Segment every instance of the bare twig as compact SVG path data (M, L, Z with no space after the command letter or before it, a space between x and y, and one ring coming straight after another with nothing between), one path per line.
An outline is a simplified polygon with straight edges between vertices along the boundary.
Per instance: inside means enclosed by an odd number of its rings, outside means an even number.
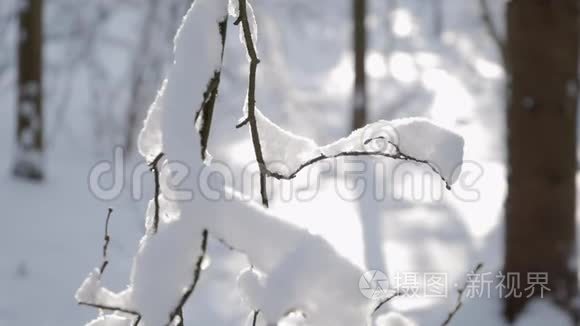
M238 129L246 125L249 121L249 120L247 117L245 118L236 125L237 130Z
M265 207L269 207L266 185L267 170L263 156L255 114L255 105L256 101L255 97L256 81L256 70L260 60L258 59L251 32L250 25L247 14L247 0L239 0L239 16L236 21L235 24L241 23L245 42L250 61L249 81L247 99L247 119L250 125L251 135L256 160L259 166L260 176L260 188L262 203Z
M159 210L160 212L159 203L160 187L158 163L164 155L163 151L157 155L153 161L149 163L150 170L154 173L155 188L155 192L154 199L155 209L153 221L153 233L157 232L159 221Z
M309 166L322 160L343 157L366 156L377 156L400 160L411 161L417 163L424 164L430 167L442 180L446 185L447 190L451 189L450 183L432 163L426 160L421 160L404 153L400 150L399 146L389 141L388 143L392 145L395 149L395 153L387 153L380 151L355 151L341 152L335 155L329 156L321 153L321 154L303 163L294 171L286 175L277 172L273 172L266 168L266 174L271 177L282 180L289 180L295 178L300 171ZM366 140L363 144L367 144L371 141L379 139L386 139L383 137L377 137Z
M100 304L94 303L80 302L77 304L104 310L105 310L121 312L132 315L137 317L133 323L133 326L137 326L139 323L142 317L140 313L136 311L128 309Z
M469 284L469 279L467 279L463 287L462 287L457 290L458 294L456 304L454 308L448 315L447 319L443 322L442 326L444 326L449 325L449 324L453 318L457 313L459 311L463 304L465 290L466 290ZM478 263L476 267L472 271L471 275L478 274L483 267L483 263Z
M217 241L225 247L231 251L234 252L238 253L246 257L246 258L251 269L255 268L247 252L244 251L235 247L226 241L225 239L217 237L216 236L209 233L210 237L211 236Z
M450 183L446 180L431 162L425 160L421 160L401 152L398 146L391 144L395 147L396 152L392 154L375 151L357 151L343 152L332 156L328 156L321 154L303 163L294 171L286 175L275 172L269 170L264 160L260 140L255 113L255 97L256 71L259 61L253 41L247 14L247 0L239 0L239 15L234 24L242 24L243 33L248 54L250 58L250 63L249 82L247 98L247 116L235 126L237 129L249 123L250 127L252 140L256 160L259 166L260 176L260 188L262 203L265 207L268 207L268 201L266 185L266 178L267 176L282 180L289 180L295 178L300 171L310 165L326 159L347 156L380 156L394 159L405 160L428 165L434 172L438 174L445 183L447 189L451 189ZM366 143L375 139L370 139L365 142Z
M374 314L375 313L387 303L391 301L391 300L395 298L403 295L403 293L401 292L395 292L395 293L380 301L378 305L374 308L372 314Z
M79 301L77 304L105 310L116 311L126 313L137 317L133 323L133 326L137 326L141 319L141 315L139 312L121 307L112 306L106 305L108 304L95 303ZM112 208L108 208L108 213L106 218L105 227L104 244L102 249L103 261L99 270L99 278L102 276L108 263L107 254L108 246L110 241L110 237L108 231L109 223L113 210Z
M497 46L500 52L501 57L506 68L508 63L506 59L507 59L506 50L506 45L493 21L491 11L488 4L487 0L479 0L479 4L481 9L482 19L489 35Z
M203 101L201 106L196 113L195 120L196 121L200 118L202 119L199 130L202 161L206 159L206 152L208 145L214 109L221 77L221 64L220 68L214 72L214 75L207 85L207 88L203 95ZM228 16L226 16L223 21L218 23L222 46L220 59L223 63L223 57L227 31L227 24Z
M170 313L169 321L166 326L170 326L174 319L179 315L190 296L193 292L199 280L201 274L203 261L205 257L207 250L208 230L204 229L202 233L201 253L197 259L196 266L194 271L193 280L191 284L184 293L175 309Z
M398 145L392 142L387 140L387 143L391 145L395 148L395 152L392 158L400 160L409 161L429 166L433 172L440 176L440 177L445 184L447 189L451 191L451 186L449 182L441 173L434 164L427 160L418 159L410 155L403 153ZM387 139L381 136L382 137L377 137L368 139L364 141L365 145L375 140L382 139Z
M177 316L179 317L179 321L176 326L184 326L184 323L183 310L181 307L178 311L178 312Z
M100 277L104 273L105 269L109 263L107 257L107 251L110 240L110 237L108 231L109 223L111 215L114 209L110 208L108 210L107 218L106 216L105 228L104 243L102 251L103 260L101 266L99 270Z
M260 311L261 310L255 310L254 309L253 314L252 326L256 326L257 325L257 321Z
M234 247L233 245L229 244L226 240L215 236L210 233L210 237L211 236L217 241L223 245L223 246L232 251L234 251L247 256L247 253L239 249Z

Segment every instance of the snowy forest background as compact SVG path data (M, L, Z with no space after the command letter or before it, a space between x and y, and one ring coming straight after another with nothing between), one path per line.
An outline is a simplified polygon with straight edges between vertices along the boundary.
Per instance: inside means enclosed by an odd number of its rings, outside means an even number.
M503 0L251 0L194 0L170 0L4 0L0 2L0 151L0 204L4 213L0 230L0 325L159 325L350 325L364 317L370 325L501 325L513 321L516 325L576 324L580 315L580 301L577 296L576 223L578 12L577 1ZM499 276L507 272L548 274L543 297L510 299ZM310 157L356 151L392 135L398 144L381 143L391 157L343 157L321 160L284 181L284 168L294 169ZM251 134L253 104L245 99L254 97L266 168L272 174L267 178L268 208L264 208L262 176ZM380 271L388 276L388 296L367 300L360 282L366 271ZM158 182L170 180L184 167L190 173L180 185L196 187L192 198L151 200L157 193L179 195ZM426 274L446 275L446 295L427 295ZM206 153L203 144L208 99L217 91ZM245 28L249 27L260 63L254 68ZM222 57L219 23L226 18L227 30ZM181 163L164 174L164 159ZM164 110L164 119L155 119L154 107ZM181 293L199 277L190 296ZM149 127L139 135L151 106ZM515 289L523 292L531 285L524 280ZM247 17L240 18L241 4L247 4ZM219 90L210 87L217 70ZM200 174L208 183L197 189ZM364 25L357 21L357 13L364 13ZM412 116L430 119L395 120ZM367 39L360 43L362 25ZM371 124L348 137L352 130Z

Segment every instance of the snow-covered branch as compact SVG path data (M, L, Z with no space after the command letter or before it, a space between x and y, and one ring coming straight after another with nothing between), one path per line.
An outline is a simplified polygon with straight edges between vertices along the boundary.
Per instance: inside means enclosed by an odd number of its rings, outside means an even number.
M461 308L463 306L464 294L469 285L470 280L469 277L468 278L463 286L457 290L458 294L457 300L455 305L452 311L450 311L446 319L442 324L442 326L446 326L449 325L452 320ZM483 267L483 263L478 263L471 273L470 275L474 275L479 273Z
M379 302L375 308L373 309L372 314L376 313L378 311L386 304L397 297L401 296L404 294L401 292L396 292L392 294Z
M169 322L166 326L171 326L171 324L175 318L180 314L183 319L182 312L183 307L193 292L199 280L201 274L203 261L205 257L207 250L208 232L206 228L202 232L201 252L197 260L195 265L195 269L193 275L193 279L191 284L184 293L175 309L171 313Z
M129 285L125 291L113 293L100 285L100 280L91 273L77 293L77 300L109 307L123 307L120 313L137 312L141 323L146 326L167 325L182 317L183 307L197 286L209 234L228 247L246 255L251 267L239 273L238 283L243 301L253 313L252 318L254 325L258 317L270 325L288 317L288 311L300 311L310 324L319 326L364 325L377 303L361 295L356 282L362 274L361 268L341 256L327 240L268 212L265 182L267 177L290 180L306 167L322 160L346 156L378 156L427 164L449 184L456 180L463 154L463 138L424 119L406 119L376 122L355 131L346 137L321 147L310 139L292 134L272 122L256 108L256 69L259 62L255 46L256 34L255 17L247 0L229 0L229 10L241 26L242 40L250 60L249 85L244 111L246 118L240 125L249 124L255 156L260 168L262 205L242 200L244 195L226 186L220 187L228 200L210 201L201 196L179 200L175 189L170 186L172 175L179 172L171 163L175 161L186 165L189 173L180 182L180 187L198 189L197 172L212 166L205 156L212 114L217 99L225 36L225 23L228 13L228 0L196 0L188 12L175 38L174 62L149 111L139 138L139 150L155 174L155 197L150 201L146 216L146 232L134 257ZM199 133L193 132L192 120L196 122ZM203 161L192 154L201 152ZM114 325L112 320L98 325ZM101 318L114 318L110 315Z
M201 108L196 113L195 119L200 137L201 152L201 156L204 161L208 158L207 148L208 144L215 103L217 96L221 77L221 69L217 69L208 84L207 88L203 95L203 100ZM223 57L227 31L227 20L228 16L226 15L223 21L219 22L219 30L221 38L221 43L222 47L221 49L220 60L223 61Z
M134 321L132 322L132 326L138 326L140 322L142 317L141 317L140 313L139 313L135 311L123 308L114 306L110 306L106 304L101 304L79 301L78 304L90 307L107 311L110 311L119 312L135 316L136 317ZM101 317L98 319L94 321L96 322L106 320L107 316L103 316L105 317ZM123 320L125 319L121 319L119 320ZM89 324L90 325L94 323Z
M113 211L111 207L110 209L109 207L108 212L106 219L105 225L104 242L102 252L103 260L101 266L99 270L99 274L101 275L104 273L105 269L108 264L107 252L109 243L110 241L110 237L108 231L110 218Z
M256 310L252 311L252 326L256 326L257 324L258 317L260 312L259 310Z
M76 292L75 297L79 305L82 305L99 309L132 315L136 317L132 324L133 326L137 326L141 319L141 314L135 310L127 308L122 295L117 295L104 288L102 288L100 284L102 276L108 263L107 253L110 240L109 229L109 223L113 210L109 207L105 223L104 242L102 252L103 259L100 268L91 273Z
M287 180L295 178L299 172L307 167L324 160L342 157L355 157L372 156L413 162L425 165L432 169L445 183L448 190L455 181L460 171L462 161L464 141L460 136L423 118L412 118L389 121L379 121L354 131L350 135L335 142L320 147L310 139L296 135L278 126L267 118L258 110L256 114L259 131L264 136L262 143L265 160L265 168L267 175L279 179Z
M250 66L247 96L245 106L247 110L245 120L236 127L241 127L244 123L249 123L253 147L256 160L259 166L260 176L260 189L262 204L267 208L269 204L267 195L266 182L267 172L261 146L258 126L257 124L255 111L256 107L255 91L256 89L256 74L257 66L260 61L258 58L252 35L252 31L250 27L250 22L248 16L248 5L246 0L239 0L238 18L236 21L237 25L241 22L244 42L247 49L247 53L250 59ZM252 20L254 18L252 13Z
M154 211L152 230L153 233L157 232L159 221L159 209L160 211L159 204L160 189L159 176L159 168L158 166L159 162L164 155L161 151L149 164L150 170L153 172L154 176L155 190L154 199L154 205L155 213Z

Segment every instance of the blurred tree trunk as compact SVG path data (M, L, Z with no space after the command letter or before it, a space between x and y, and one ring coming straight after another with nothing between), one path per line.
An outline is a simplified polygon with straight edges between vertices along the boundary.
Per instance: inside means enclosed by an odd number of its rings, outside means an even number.
M367 103L366 90L365 61L366 41L365 24L366 4L366 0L353 0L353 18L354 24L353 43L355 59L355 68L354 103L354 107L352 125L353 130L362 127L366 124L366 101Z
M536 272L548 273L547 286L551 292L546 292L562 306L572 312L571 302L577 291L577 279L575 258L575 221L576 132L578 85L577 78L578 56L578 15L577 0L513 0L508 3L506 52L511 81L508 99L507 125L509 156L509 188L506 206L506 246L505 271L520 274L520 284L511 286L524 294L519 298L510 295L505 302L505 314L508 320L514 320L527 302L528 287L535 285L527 277ZM536 296L540 292L536 285Z
M42 160L43 146L42 72L43 42L43 30L42 26L43 18L43 0L25 0L19 16L18 59L19 57L18 72L17 123L16 133L16 154L13 171L16 176L31 180L41 180L43 176Z
M148 7L143 19L139 38L132 65L132 75L130 79L130 98L127 113L125 142L124 146L127 151L135 150L136 137L142 126L146 113L156 94L156 90L163 79L164 66L167 56L172 57L172 53L166 54L158 49L165 47L166 41L167 49L171 49L174 36L184 16L195 0L167 0L169 1L149 0L141 4ZM160 25L165 29L166 33L160 32ZM167 34L166 38L159 36ZM157 42L163 42L161 47Z

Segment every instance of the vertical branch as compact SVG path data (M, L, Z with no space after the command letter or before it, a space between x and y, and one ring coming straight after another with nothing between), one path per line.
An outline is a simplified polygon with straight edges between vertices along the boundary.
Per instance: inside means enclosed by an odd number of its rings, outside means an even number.
M252 326L256 326L257 325L257 321L260 311L261 310L255 310L251 313L253 314L252 321Z
M450 324L450 323L454 317L458 312L463 305L464 295L465 292L469 285L470 280L468 278L465 283L463 287L462 287L457 290L458 294L457 300L455 305L453 309L448 315L446 319L442 324L442 326L446 326ZM483 263L478 263L477 265L471 273L471 275L473 275L478 274L483 267Z
M201 108L197 111L195 119L196 123L200 119L202 119L198 130L200 136L201 158L205 161L207 157L206 156L214 109L218 91L221 75L221 66L220 69L215 71L214 75L207 85L207 88L203 95L204 100L203 100ZM219 31L221 38L221 57L222 63L224 53L227 29L227 23L228 17L227 14L223 21L219 22Z
M179 322L175 325L178 326L184 326L184 323L183 310L181 307L177 312L177 316L179 317Z
M106 303L94 302L89 302L79 301L78 304L81 305L96 308L100 310L107 310L112 311L121 312L132 315L136 317L131 326L137 326L140 322L142 317L140 313L134 310L125 308L121 306L116 306L110 305ZM99 279L101 278L109 262L107 256L108 246L110 241L110 237L108 232L109 224L113 209L109 208L105 223L105 228L104 243L102 251L103 261L99 269Z
M104 273L105 269L108 264L107 254L108 246L110 241L110 237L108 231L109 223L111 215L114 209L110 208L109 207L108 212L106 219L105 226L104 242L102 251L103 261L99 270L99 274L101 275Z
M155 206L155 210L153 220L153 224L152 228L154 234L157 232L159 221L159 210L160 212L159 203L160 188L158 162L165 155L161 151L156 157L149 165L150 169L154 175L155 189L154 202Z
M260 176L260 188L262 203L265 207L269 206L266 187L266 182L267 172L265 163L262 152L256 118L255 115L255 105L256 101L255 97L256 79L256 69L260 61L257 55L253 41L249 22L247 14L247 0L239 0L239 16L235 24L239 24L241 21L244 38L250 60L249 85L248 84L247 104L248 108L247 117L247 121L250 126L252 141L256 160L259 166Z
M203 229L202 235L201 252L196 262L195 270L194 271L193 280L191 284L184 293L175 309L171 312L169 320L167 326L171 325L174 320L179 315L182 319L181 323L183 323L183 314L182 309L192 293L193 293L201 275L203 261L205 257L207 250L208 234L209 234L207 229Z

